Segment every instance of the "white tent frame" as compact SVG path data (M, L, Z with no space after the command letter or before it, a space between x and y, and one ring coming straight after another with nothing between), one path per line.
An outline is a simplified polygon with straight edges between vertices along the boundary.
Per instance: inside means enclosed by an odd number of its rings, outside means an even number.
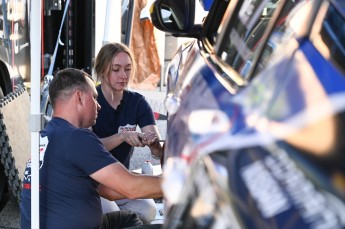
M42 124L43 116L40 112L40 87L41 53L41 20L42 8L40 0L30 0L30 36L31 48L30 52L31 58L31 89L30 91L31 95L30 120L31 142L31 229L40 228L39 223L39 133L41 130L43 125Z

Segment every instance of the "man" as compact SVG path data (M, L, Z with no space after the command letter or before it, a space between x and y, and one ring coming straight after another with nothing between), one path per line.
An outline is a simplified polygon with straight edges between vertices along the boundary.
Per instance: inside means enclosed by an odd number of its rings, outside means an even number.
M161 198L162 194L160 177L154 176L136 175L131 173L106 150L97 136L88 128L95 124L98 112L101 108L97 101L97 91L90 76L84 72L76 69L68 68L57 73L49 87L50 101L54 111L52 119L41 133L40 146L40 228L117 228L140 225L142 224L135 214L125 211L112 212L102 216L100 196L113 200L127 198L131 199L142 198ZM21 206L21 228L30 228L30 163L28 163L24 179Z

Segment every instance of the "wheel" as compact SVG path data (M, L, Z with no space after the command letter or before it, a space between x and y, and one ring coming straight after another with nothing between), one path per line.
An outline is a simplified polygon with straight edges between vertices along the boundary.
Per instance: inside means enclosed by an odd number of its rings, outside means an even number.
M53 110L51 104L49 100L49 95L48 90L44 90L41 94L41 111L44 115L45 121L44 126L49 122L52 117Z

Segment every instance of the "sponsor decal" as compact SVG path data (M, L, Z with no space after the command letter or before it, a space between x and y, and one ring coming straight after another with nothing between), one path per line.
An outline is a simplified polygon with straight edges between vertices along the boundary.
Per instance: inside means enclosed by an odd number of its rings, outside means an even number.
M125 126L120 126L118 130L118 133L120 133L128 131L136 131L136 125L132 125L128 124Z

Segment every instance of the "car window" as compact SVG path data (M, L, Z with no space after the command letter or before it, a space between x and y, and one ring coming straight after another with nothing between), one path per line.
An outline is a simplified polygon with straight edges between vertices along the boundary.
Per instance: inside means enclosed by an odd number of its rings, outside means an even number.
M332 61L337 64L338 67L343 71L345 71L345 65L344 67L345 57L345 19L343 15L331 4L326 15L321 28L320 35L320 39L323 43L323 45L317 45L317 46L327 47L329 52L329 56Z
M244 61L249 58L257 47L262 37L270 19L275 9L277 4L275 0L245 0L237 12L237 16L233 16L233 20L230 24L231 29L228 32L228 34L223 41L223 45L218 52L220 58L232 68L239 72L239 69L243 67Z
M237 104L246 104L246 107L255 107L257 113L270 119L281 122L291 117L302 110L308 108L307 105L319 103L322 96L327 93L331 94L339 91L342 87L341 81L342 73L336 71L331 67L330 63L336 64L338 70L344 70L345 52L345 39L344 35L345 23L345 16L330 2L324 1L324 7L325 9L318 11L316 20L312 15L316 15L318 1L306 1L295 7L293 13L287 14L281 26L275 26L267 42L259 62L261 67L257 68L257 72L265 69L264 76L259 74L256 79L251 82L250 89L246 90L252 94L249 94L243 91L241 96L237 96L236 101ZM304 39L298 39L300 43L300 49L303 50L303 55L293 55L286 50L298 43L293 41L289 46L281 45L293 34L299 34L296 38L311 36ZM274 57L274 61L277 60L271 67L263 67L268 60L268 56L272 55L272 50L275 50ZM298 28L310 27L313 29L305 34L301 34ZM306 99L307 96L311 95L315 96L316 90L320 90L318 99ZM274 88L277 84L282 85L276 90L268 90ZM300 83L302 79L308 79L308 83ZM305 125L307 120L303 120L301 125ZM323 55L323 58L317 58L319 54ZM316 116L323 112L314 112ZM307 78L300 77L303 75L309 76ZM271 97L272 101L264 98ZM325 105L321 108L325 111ZM294 128L298 125L294 122ZM320 83L324 84L320 88ZM312 120L309 116L308 121ZM323 67L317 68L318 65Z
M222 25L221 21L224 20L225 12L230 2L229 0L221 0L223 1L218 1L214 3L217 6L212 6L211 10L208 15L203 26L208 29L205 31L205 35L206 39L210 45L214 45L217 40L218 34L219 33L220 33L222 29Z
M326 54L329 59L334 63L343 71L345 71L345 67L343 63L345 62L345 20L341 13L331 4L330 5L323 20L322 21L318 35L314 35L314 45L318 48L320 52ZM285 19L288 18L287 14L283 12L291 12L292 4L287 4L283 11L281 19L277 21L276 25L269 38L266 44L255 71L255 75L259 73L266 65L274 49L276 49L287 40L290 36L294 34L296 30L292 22L285 23ZM301 17L295 17L299 19L295 22L305 26L313 20L307 16L303 16ZM306 13L308 16L313 14L310 12ZM312 3L306 1L305 5ZM314 25L314 27L318 27L318 25Z
M264 47L260 53L258 53L259 57L258 63L255 67L255 70L253 75L257 75L267 65L270 58L274 50L276 50L290 38L295 33L296 29L287 22L290 16L292 16L291 12L297 8L295 4L299 1L292 1L288 0L281 10L267 41L264 45ZM248 76L249 72L249 68L254 57L254 51L251 56L246 61L243 67L238 70L243 75ZM313 15L308 10L308 15L299 18L300 20L298 23L306 27L311 20L310 16ZM300 4L299 7L303 7L304 4ZM303 3L307 4L307 1L303 1Z
M247 77L250 69L253 65L253 60L260 50L259 48L263 41L263 36L279 4L285 1L269 0L246 0L238 9L233 12L238 14L232 17L227 34L222 42L222 44L217 52L221 60L238 72L240 76L244 79ZM287 15L296 4L297 1L293 1L287 0L279 15L276 19L274 31L278 32ZM272 45L267 47L263 50L265 59L269 57L275 47Z

